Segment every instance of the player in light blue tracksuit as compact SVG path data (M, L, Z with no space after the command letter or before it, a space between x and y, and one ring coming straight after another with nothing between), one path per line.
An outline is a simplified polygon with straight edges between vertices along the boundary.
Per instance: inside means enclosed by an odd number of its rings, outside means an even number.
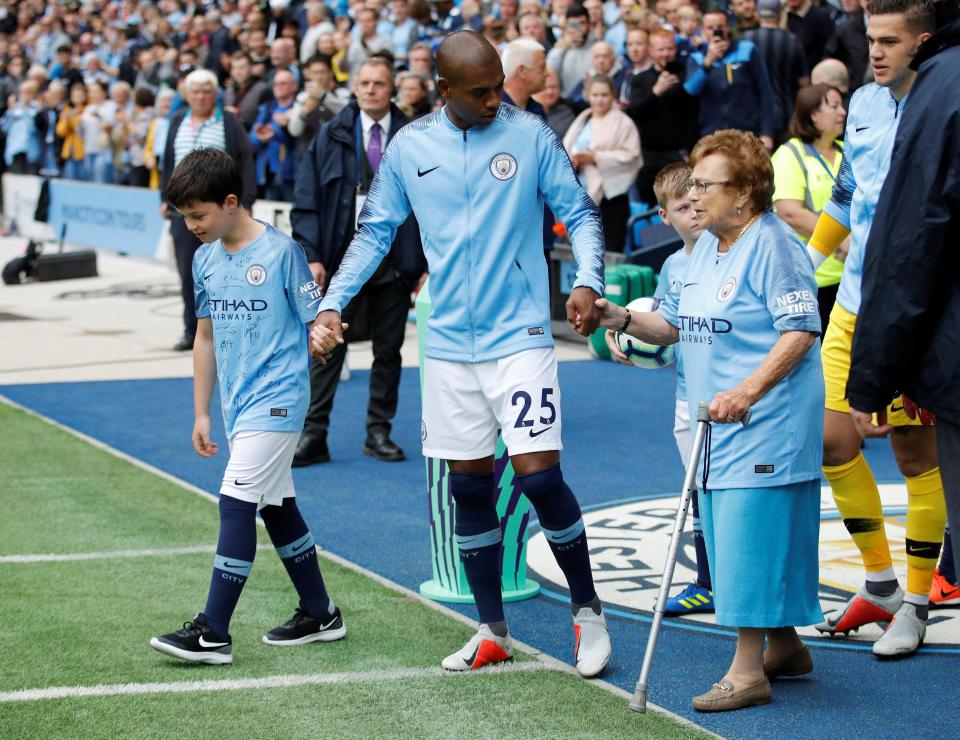
M579 270L567 308L568 317L582 335L594 331L598 317L593 301L603 290L603 239L598 211L581 186L559 140L541 118L500 103L504 74L496 50L478 34L462 30L447 37L438 49L439 88L446 102L444 109L408 125L390 142L360 215L360 227L322 301L317 324L339 333L339 313L388 251L396 230L412 210L417 217L429 266L432 303L425 348L422 431L425 455L449 460L451 493L456 501L455 531L465 570L478 607L480 630L463 648L442 661L448 670L468 670L509 659L512 651L501 602L499 564L502 534L495 509L493 465L497 429L501 429L521 488L536 509L539 522L568 581L574 615L576 665L583 676L600 674L610 658L610 643L602 610L593 584L584 527L577 501L562 477L559 462L561 420L559 387L550 324L548 277L542 250L542 222L545 202L570 233Z

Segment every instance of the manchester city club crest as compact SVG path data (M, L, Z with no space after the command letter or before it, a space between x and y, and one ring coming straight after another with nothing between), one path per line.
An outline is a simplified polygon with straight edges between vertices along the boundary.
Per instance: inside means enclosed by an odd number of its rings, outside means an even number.
M639 621L648 620L655 606L678 503L676 494L596 507L583 512L597 593L603 603L617 608L623 616L635 615ZM863 581L863 568L860 556L838 513L829 486L821 490L820 571L819 599L824 613L841 609ZM901 484L880 484L880 490L887 535L891 548L895 570L901 583L906 584L906 487ZM533 530L528 543L528 566L531 577L541 582L547 590L567 594L565 578L557 565L544 534ZM931 610L924 644L943 652L960 652L960 605ZM797 629L803 637L824 646L869 650L883 631L879 624L866 625L845 639L825 637L810 626ZM689 513L679 549L671 596L696 579L696 565L691 519ZM670 620L669 624L682 623L685 628L710 632L728 629L716 625L713 614L696 614Z
M516 159L510 153L499 153L492 158L490 165L490 173L497 179L503 181L509 180L516 174L518 167Z
M737 280L733 277L729 277L723 284L718 292L717 297L717 302L726 302L731 298L737 287Z
M267 275L265 268L262 265L256 264L248 268L246 272L246 279L249 284L256 287L261 285L265 282Z

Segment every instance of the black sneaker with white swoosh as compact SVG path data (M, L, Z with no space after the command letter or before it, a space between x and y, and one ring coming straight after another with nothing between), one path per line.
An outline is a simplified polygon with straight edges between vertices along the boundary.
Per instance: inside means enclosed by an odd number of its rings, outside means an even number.
M191 621L185 622L181 630L151 638L149 645L162 653L187 661L212 665L232 664L232 640L228 634L225 638L216 634L207 624L203 614L199 614Z
M302 645L318 641L333 641L341 639L346 636L346 628L339 609L335 607L334 612L319 619L311 617L301 604L295 611L293 617L286 622L272 629L262 638L264 643L277 646L289 646Z

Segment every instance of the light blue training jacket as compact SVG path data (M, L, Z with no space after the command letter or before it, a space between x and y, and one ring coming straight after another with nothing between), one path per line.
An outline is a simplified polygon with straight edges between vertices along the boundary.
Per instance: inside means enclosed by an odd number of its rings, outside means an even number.
M899 102L894 99L889 89L871 82L856 91L851 98L847 121L842 163L830 198L823 210L851 231L851 241L836 299L843 308L855 315L859 313L862 276L866 245L881 190L889 170L895 138L906 97Z
M388 145L359 218L359 228L318 309L340 311L360 289L390 249L397 228L413 210L420 227L424 251L429 265L432 306L426 337L425 355L435 359L472 363L493 360L525 350L552 346L548 273L543 251L542 220L545 201L570 234L578 267L574 287L587 286L602 295L604 286L603 239L599 211L581 186L560 140L541 118L504 103L492 123L462 131L451 122L444 109L404 126Z

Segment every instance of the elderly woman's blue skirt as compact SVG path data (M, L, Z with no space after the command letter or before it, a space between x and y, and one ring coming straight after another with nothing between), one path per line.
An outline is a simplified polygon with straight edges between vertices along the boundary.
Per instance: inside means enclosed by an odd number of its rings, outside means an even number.
M769 628L810 625L823 619L818 597L819 569L820 480L814 480L780 487L712 490L699 492L700 517L707 548L712 578L717 623L724 626Z

